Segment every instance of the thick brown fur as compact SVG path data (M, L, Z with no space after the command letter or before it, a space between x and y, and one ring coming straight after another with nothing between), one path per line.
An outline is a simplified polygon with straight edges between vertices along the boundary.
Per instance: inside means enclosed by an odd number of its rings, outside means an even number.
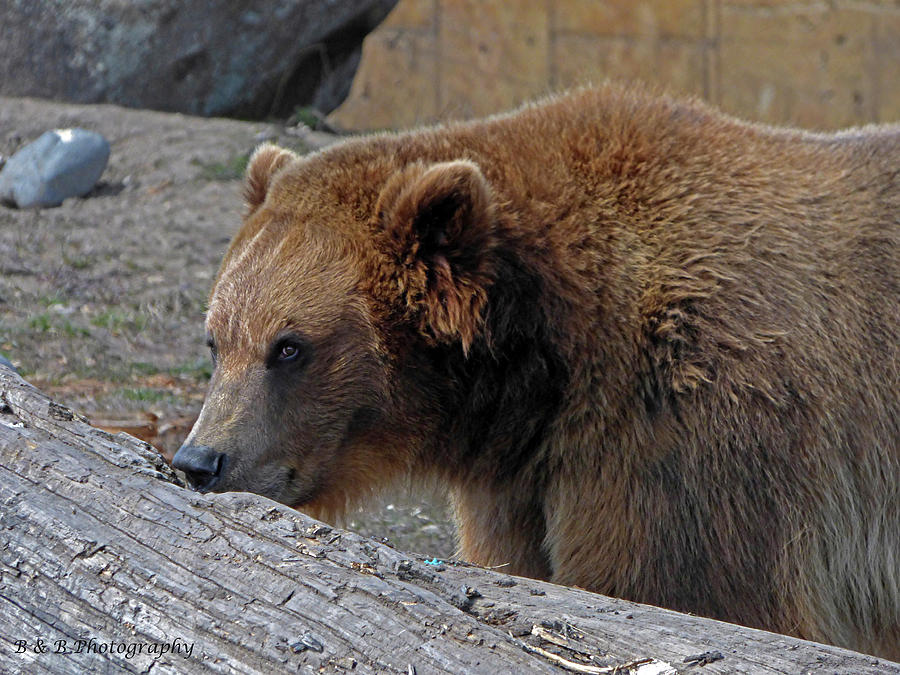
M228 470L215 489L256 491L319 514L331 514L394 479L437 479L450 486L458 518L462 554L472 561L591 590L900 658L900 338L899 334L900 126L817 134L742 123L695 101L680 101L610 85L575 92L487 120L353 140L302 159L269 145L259 150L248 168L248 217L223 261L211 298L207 324L219 356L209 395L190 440L228 454ZM272 347L286 333L302 339L303 365L287 368L272 361Z

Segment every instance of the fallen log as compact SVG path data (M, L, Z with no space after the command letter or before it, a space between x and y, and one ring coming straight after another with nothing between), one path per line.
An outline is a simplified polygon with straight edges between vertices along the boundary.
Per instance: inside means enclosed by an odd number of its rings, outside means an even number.
M836 648L469 566L460 562L431 560L327 525L261 497L242 493L200 495L192 492L149 445L122 433L114 435L90 426L84 418L47 398L8 368L0 369L0 672L238 672L534 673L551 672L614 673L900 673L900 664Z

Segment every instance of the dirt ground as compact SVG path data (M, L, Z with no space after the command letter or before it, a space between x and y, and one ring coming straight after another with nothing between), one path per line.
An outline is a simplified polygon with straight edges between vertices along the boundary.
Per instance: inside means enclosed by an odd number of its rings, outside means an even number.
M321 135L274 123L199 118L103 105L89 106L0 97L0 155L6 157L51 128L80 127L101 132L113 146L109 164L96 189L84 199L69 199L59 208L21 211L0 205L0 354L11 360L26 379L102 427L127 430L151 442L170 458L188 432L200 408L211 370L203 329L206 298L221 256L241 221L240 176L251 150L266 139L304 153L331 140ZM454 552L454 536L443 497L405 492L352 514L346 525L369 536L386 537L397 547L445 558Z

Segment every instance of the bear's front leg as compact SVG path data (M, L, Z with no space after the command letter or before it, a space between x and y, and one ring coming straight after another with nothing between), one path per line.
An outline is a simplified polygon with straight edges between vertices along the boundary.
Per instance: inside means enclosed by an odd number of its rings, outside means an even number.
M551 569L544 542L546 531L542 506L538 500L538 490L523 489L520 484L514 489L482 484L467 484L456 489L453 495L453 503L458 527L460 551L463 558L478 565L496 568L505 573L539 579L550 579Z

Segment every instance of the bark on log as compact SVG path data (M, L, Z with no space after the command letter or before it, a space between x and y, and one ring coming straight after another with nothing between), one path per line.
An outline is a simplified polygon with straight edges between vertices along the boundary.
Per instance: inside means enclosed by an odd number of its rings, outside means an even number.
M274 672L501 673L583 672L652 673L900 673L900 665L866 655L451 562L438 563L324 524L263 498L249 494L200 495L186 490L173 472L148 445L124 434L109 435L52 401L5 367L0 370L0 672L270 673Z

